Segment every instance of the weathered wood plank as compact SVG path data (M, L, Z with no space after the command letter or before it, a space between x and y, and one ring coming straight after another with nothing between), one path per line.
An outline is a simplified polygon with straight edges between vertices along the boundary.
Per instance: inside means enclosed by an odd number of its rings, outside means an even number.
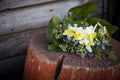
M8 9L10 9L22 7L33 5L44 3L49 2L56 1L58 0L0 0L0 11Z
M77 0L78 1L73 1L69 0L71 1L67 0L69 1L63 1L57 2L41 5L34 6L20 9L14 10L10 10L0 13L0 36L6 34L8 34L21 31L31 29L37 28L45 26L47 26L47 24L50 18L54 15L60 15L61 12L65 12L65 14L68 10L70 8L74 6L80 5L84 3L82 2L81 4L81 1Z
M45 31L45 29L43 28L39 28L41 29L38 29L27 31L22 32L18 33L5 36L1 37L0 38L0 60L7 58L14 57L12 56L17 56L21 55L26 54L28 45L31 38L31 37L37 33L42 32L40 31Z
M93 16L97 17L102 18L102 9L103 3L102 5L102 0L89 0L96 3L96 8L94 12L92 13L92 17Z

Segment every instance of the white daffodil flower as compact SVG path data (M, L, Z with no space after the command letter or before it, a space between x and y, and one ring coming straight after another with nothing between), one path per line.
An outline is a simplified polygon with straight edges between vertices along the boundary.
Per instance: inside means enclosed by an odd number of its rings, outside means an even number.
M79 40L83 39L84 35L84 31L82 27L78 27L78 29L77 27L75 32L74 35L73 35L75 40Z
M73 35L75 40L81 40L83 38L83 34L80 32L76 32L78 33L74 33L74 35Z
M73 35L74 27L70 26L69 25L68 29L63 32L63 35L67 35L68 37L72 37Z
M85 41L86 49L90 52L92 52L92 47L91 49L92 42L88 40L83 40Z
M92 26L86 27L85 31L84 35L85 33L84 41L86 48L89 52L92 52L92 50L91 46L95 45L94 38L96 37L96 33L95 30L97 26L95 24L95 27Z

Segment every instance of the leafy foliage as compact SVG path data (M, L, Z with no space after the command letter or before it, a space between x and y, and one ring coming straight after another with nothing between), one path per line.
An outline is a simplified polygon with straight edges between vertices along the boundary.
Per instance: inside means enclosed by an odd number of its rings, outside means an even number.
M52 44L48 46L48 48L50 51L54 51L58 50L58 45L54 44Z
M58 29L59 24L63 21L57 16L53 16L49 22L46 33L46 41L49 43L54 43L55 41L55 40L53 32L54 29Z
M114 32L115 34L115 32L118 28L115 26L102 19L93 17L89 17L91 18L87 18L87 22L90 24L94 25L98 22L102 24L104 27L105 25L110 35L112 35Z
M95 57L99 58L108 56L112 59L115 60L117 59L115 55L111 52L111 49L108 44L105 44L108 42L106 42L109 38L118 28L115 26L102 19L93 17L89 17L90 14L94 11L96 6L95 3L91 2L87 2L87 3L81 6L74 7L69 10L68 13L69 14L64 15L64 18L60 18L59 16L53 16L50 20L47 28L46 35L46 42L50 44L48 47L48 50L52 51L56 51L61 50L65 52L74 53L78 55L83 57L83 56L87 55L91 57L95 56ZM93 33L96 38L96 39L93 38L91 39L93 44L96 44L89 47L85 42L81 43L80 40L74 40L75 37L74 36L78 37L79 36L80 38L80 34L76 34L76 31L73 31L74 35L73 33L72 38L69 34L72 34L71 33L71 29L75 28L76 29L82 28L81 29L80 33L81 32L89 27L90 26L95 27L95 26L97 27ZM103 33L100 31L103 30ZM92 53L91 50L91 49L93 49ZM86 31L86 32L90 32L88 31L90 30ZM99 45L97 45L98 43L99 41ZM88 37L89 39L89 34ZM106 33L105 31L106 29ZM107 32L108 30L108 34ZM82 33L84 34L84 32ZM68 34L66 33L70 33ZM69 28L70 27L72 28ZM86 34L88 33L85 33Z
M89 14L94 11L96 6L95 3L91 2L89 2L85 4L84 5L71 8L68 13L71 13L71 16L73 20L81 20L79 19L83 20L87 17L88 17Z

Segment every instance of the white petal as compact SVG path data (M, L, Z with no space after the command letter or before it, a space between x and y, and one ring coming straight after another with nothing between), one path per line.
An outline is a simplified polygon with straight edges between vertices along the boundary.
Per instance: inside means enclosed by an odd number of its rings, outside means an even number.
M82 40L79 41L80 44L84 44L84 41Z
M66 29L63 33L63 35L67 35Z
M86 46L86 49L91 53L92 52L92 48L90 46Z
M77 24L74 24L74 27L77 27Z
M98 21L97 24L101 27L103 27Z
M94 27L93 32L94 32L97 27L97 23Z

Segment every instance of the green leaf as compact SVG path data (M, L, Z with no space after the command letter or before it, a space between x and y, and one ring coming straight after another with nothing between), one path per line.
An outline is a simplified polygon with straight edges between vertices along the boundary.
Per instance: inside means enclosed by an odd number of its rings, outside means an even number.
M63 21L59 18L61 17L55 16L53 16L52 21L54 26L57 25L58 25Z
M58 45L54 44L52 44L48 46L48 50L53 51L57 51L58 49Z
M61 23L61 19L57 16L53 16L50 20L47 28L46 35L46 41L49 43L54 43L55 42L55 38L52 30L55 28L55 29L59 27L58 25Z
M52 22L52 18L49 22L46 33L46 41L49 43L53 43L54 41L54 36L52 34L52 30L54 27L53 23Z
M87 16L88 18L88 15L94 11L96 7L95 3L92 2L88 2L84 4L84 5L71 8L68 12L72 14L71 15L73 20L77 20L81 19L82 20L86 18Z
M111 24L105 20L99 18L89 17L91 18L87 18L87 22L90 24L94 25L98 22L104 26L106 26L107 29L110 35L111 35L116 31L119 29L115 26Z

